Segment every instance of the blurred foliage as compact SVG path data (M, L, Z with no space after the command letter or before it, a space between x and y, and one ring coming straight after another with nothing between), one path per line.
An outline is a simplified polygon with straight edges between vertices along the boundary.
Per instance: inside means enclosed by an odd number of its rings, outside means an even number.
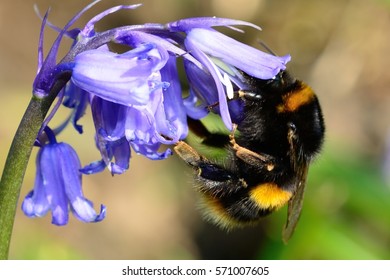
M87 257L81 255L76 248L68 245L60 240L53 239L49 236L44 234L40 231L34 231L30 233L15 246L15 249L18 253L18 259L32 260L39 259L44 259L69 260L67 259L78 260L84 259Z
M345 149L341 152L339 147L333 147L324 151L319 162L313 164L308 180L308 185L303 212L295 234L287 245L282 244L278 239L265 242L266 246L259 253L258 257L266 259L390 259L390 190L380 178L380 172L367 159L351 150ZM270 230L270 234L278 235L279 228L274 225Z

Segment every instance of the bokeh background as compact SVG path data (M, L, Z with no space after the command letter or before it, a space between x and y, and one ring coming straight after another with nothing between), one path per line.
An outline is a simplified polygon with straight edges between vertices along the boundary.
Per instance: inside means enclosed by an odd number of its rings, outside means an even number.
M380 0L209 0L205 1L185 0L143 0L144 6L134 11L123 11L107 17L96 26L101 29L122 25L150 22L169 22L183 17L204 16L230 17L253 22L264 28L262 32L245 28L245 35L226 31L233 36L254 46L262 39L278 55L290 53L293 59L288 65L290 71L315 89L321 101L327 126L326 140L323 152L310 170L303 212L295 234L287 246L281 242L281 232L286 216L286 207L266 218L257 226L227 233L203 221L196 205L196 195L191 187L192 179L191 171L175 155L165 161L153 162L139 156L133 155L130 169L126 174L113 177L107 172L83 178L85 196L97 204L104 203L109 211L103 223L83 224L73 217L66 227L51 226L50 215L40 219L28 219L20 210L21 201L33 185L35 169L35 152L31 159L21 193L10 252L10 259L390 259L390 54L390 1ZM89 1L15 0L0 2L0 168L2 168L14 133L31 96L31 86L36 70L36 60L40 21L33 11L34 2L42 12L51 6L50 21L60 27ZM67 130L60 139L72 144L79 153L82 163L86 164L100 157L93 144L93 127L89 111L82 121L86 133L79 135L72 129ZM113 5L138 2L103 0L77 22L81 27L93 15ZM48 28L45 43L46 51L57 34ZM64 109L61 114L68 115Z

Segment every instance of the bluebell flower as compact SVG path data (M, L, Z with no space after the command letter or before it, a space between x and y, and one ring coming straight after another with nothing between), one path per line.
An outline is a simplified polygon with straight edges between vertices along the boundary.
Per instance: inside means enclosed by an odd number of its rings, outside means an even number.
M67 143L56 143L54 135L48 143L39 134L36 142L42 144L37 159L37 177L34 190L27 196L23 204L23 209L27 216L42 216L51 209L53 215L53 223L61 225L67 222L67 204L79 219L88 222L104 219L105 210L103 206L100 214L95 213L90 202L83 197L81 189L81 173L92 174L108 169L113 174L121 174L129 169L132 151L153 160L164 160L172 154L170 146L187 137L189 130L187 118L201 119L211 111L220 115L227 129L232 129L232 123L239 123L242 116L243 102L234 98L236 92L249 87L247 76L270 80L286 67L286 63L291 59L289 55L279 57L261 51L237 41L214 29L217 25L239 30L232 26L241 25L259 29L256 25L243 21L214 17L190 18L164 24L150 23L117 27L101 32L95 31L95 24L107 15L122 9L135 9L141 5L122 5L111 8L95 16L82 28L69 29L83 13L99 1L97 0L75 15L62 29L54 26L47 21L48 13L43 17L38 50L38 72L33 84L33 93L36 98L46 98L59 92L57 104L42 125L43 132L61 104L71 109L70 117L53 131L57 136L70 122L81 135L83 129L79 122L86 112L86 108L90 105L95 129L94 142L100 153L100 158L82 168L75 152ZM52 27L60 33L44 59L43 55L43 37L46 24ZM57 61L58 50L65 35L73 41L69 51L62 59ZM122 53L115 53L108 47L111 43L125 45L129 50ZM179 78L179 68L184 69L186 79L184 83ZM188 93L182 90L188 87ZM163 151L162 146L168 146Z
M167 24L171 31L185 32L187 35L184 41L185 48L204 66L209 77L210 82L204 84L205 77L199 84L199 71L186 72L190 81L190 86L199 88L194 90L197 94L205 99L214 99L215 94L209 92L211 87L218 95L218 102L219 112L224 123L229 130L233 129L230 112L227 100L233 98L234 89L245 89L246 81L241 72L257 78L266 80L274 77L282 70L286 68L286 63L292 58L288 55L282 57L278 57L261 51L237 41L211 28L214 26L223 26L230 27L233 25L246 25L260 30L259 26L243 21L221 18L196 18L184 19ZM201 88L206 89L205 91L199 90ZM208 106L214 104L206 103ZM196 77L191 77L194 73ZM237 103L232 106L236 107Z
M127 107L123 105L107 101L97 96L93 96L91 99L91 109L96 131L95 139L97 147L101 154L102 158L101 160L94 162L83 168L81 171L86 174L96 173L102 171L103 171L106 166L112 174L120 174L129 168L129 162L131 155L130 147L124 136L125 136L125 123L127 111Z
M72 74L72 82L80 88L90 93L110 101L128 106L135 105L145 105L149 100L149 94L154 90L165 85L156 74L165 65L166 60L152 44L146 44L122 54L119 54L100 49L86 51L79 54L75 57L74 66Z
M172 86L167 82L162 82L160 68L168 62L160 59L166 55L161 56L153 44L144 44L126 53L118 55L108 51L97 50L93 53L94 59L89 56L93 51L88 51L76 56L75 68L72 77L72 82L90 94L92 101L91 107L96 130L96 142L102 156L102 160L83 168L83 172L91 174L102 170L102 164L106 165L112 174L122 173L129 167L130 150L127 146L131 146L136 152L153 159L164 159L172 153L169 149L162 153L158 151L161 144L173 144L187 135L186 124L186 116L180 108L181 92L177 75L172 78L172 73L167 66L164 71L167 80L174 82ZM171 97L164 102L163 93L165 89L165 94ZM112 162L114 154L120 165ZM113 153L119 146L122 153ZM168 109L172 117L166 114L166 109ZM107 67L107 64L113 65L113 68Z
M79 170L81 167L77 154L71 146L65 143L57 143L53 135L49 135L50 142L40 147L37 155L36 164L37 168L34 188L26 197L23 202L22 207L23 212L29 217L40 217L45 216L48 211L52 211L52 223L56 225L66 225L69 219L68 215L69 209L80 220L84 222L97 222L103 220L105 216L106 210L105 206L101 204L101 209L99 215L95 212L92 202L85 198L82 191L82 178Z

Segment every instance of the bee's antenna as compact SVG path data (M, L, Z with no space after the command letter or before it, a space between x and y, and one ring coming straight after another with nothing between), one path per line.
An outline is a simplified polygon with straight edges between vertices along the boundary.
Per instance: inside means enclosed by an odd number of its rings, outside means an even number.
M260 45L264 48L271 54L275 56L277 56L277 54L268 47L265 43L265 42L259 39L257 40Z

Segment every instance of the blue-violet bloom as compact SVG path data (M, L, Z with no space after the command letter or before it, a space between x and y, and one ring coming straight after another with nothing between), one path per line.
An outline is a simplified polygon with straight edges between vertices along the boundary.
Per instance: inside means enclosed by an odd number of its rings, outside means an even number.
M107 169L113 174L121 174L129 168L132 151L154 160L165 159L173 153L169 147L162 150L162 146L174 145L187 137L189 130L187 118L201 119L211 111L219 115L227 128L231 130L234 123L239 123L242 117L243 101L234 97L237 91L251 89L247 76L265 80L272 79L285 68L290 59L289 55L280 57L266 53L235 40L214 29L214 27L226 27L238 31L237 25L247 26L260 30L258 26L244 21L212 17L190 18L164 24L152 23L122 26L99 32L95 31L95 24L109 14L125 9L137 9L140 5L122 5L111 8L95 16L82 28L69 29L83 13L101 0L96 0L78 13L61 29L48 22L48 12L42 19L38 51L38 72L33 84L33 93L36 98L58 97L57 102L43 124L36 142L40 144L37 160L37 174L34 190L28 194L21 207L26 215L32 217L44 215L51 210L54 224L62 225L68 222L68 207L81 221L90 222L103 220L106 208L102 206L100 214L95 212L90 201L84 198L81 187L81 174L93 174ZM84 131L80 121L90 105L95 129L95 138L89 140L95 143L101 158L81 168L76 152L66 143L57 143L55 138L70 122L80 134ZM70 116L56 129L50 130L47 126L61 104L71 109ZM43 53L44 29L47 24L59 33L45 59ZM58 61L57 56L63 37L69 37L72 41L69 52ZM120 44L128 49L122 53L115 53L108 47L112 44ZM179 69L184 69L184 75L179 77Z
M92 202L85 198L82 191L82 176L79 170L81 167L77 154L71 146L65 143L57 143L53 135L49 133L50 143L44 145L39 149L36 161L37 168L34 189L28 194L23 202L22 207L23 212L29 217L40 217L45 216L48 211L52 211L52 223L56 225L66 225L68 222L68 214L69 208L79 220L85 222L97 222L103 220L105 216L106 210L105 206L101 204L101 209L98 215L94 209Z

